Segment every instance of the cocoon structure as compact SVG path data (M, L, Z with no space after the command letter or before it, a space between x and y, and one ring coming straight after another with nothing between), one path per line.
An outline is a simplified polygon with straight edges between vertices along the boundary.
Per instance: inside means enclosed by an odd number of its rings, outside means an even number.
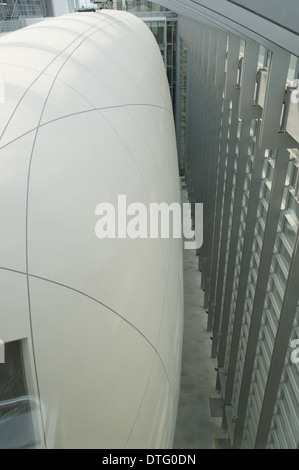
M22 378L27 392L35 446L52 448L167 448L172 446L178 402L180 378L183 304L182 279L182 243L180 239L120 238L99 240L94 232L97 219L95 209L100 202L108 202L117 207L118 195L126 195L128 204L138 201L143 204L180 202L179 180L172 106L162 57L153 35L143 22L129 13L117 11L103 11L99 13L77 13L43 21L0 38L0 77L4 86L4 102L0 104L0 306L1 338L8 349L11 343L18 342L24 366ZM15 419L21 425L21 416Z

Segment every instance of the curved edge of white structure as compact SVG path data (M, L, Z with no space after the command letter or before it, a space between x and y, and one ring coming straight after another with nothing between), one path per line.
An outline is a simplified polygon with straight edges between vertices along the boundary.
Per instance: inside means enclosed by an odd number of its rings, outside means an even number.
M105 11L100 14L73 14L36 24L0 39L0 79L5 83L5 102L0 105L0 216L3 222L0 229L0 315L2 340L6 342L21 340L29 395L40 397L42 408L41 419L33 424L44 437L47 448L167 448L172 446L179 394L181 356L183 299L182 286L182 243L180 239L98 239L95 235L95 208L101 201L117 205L118 195L126 195L127 203L139 202L148 207L151 202L180 202L179 182L173 117L167 80L160 52L152 34L142 21L125 12Z

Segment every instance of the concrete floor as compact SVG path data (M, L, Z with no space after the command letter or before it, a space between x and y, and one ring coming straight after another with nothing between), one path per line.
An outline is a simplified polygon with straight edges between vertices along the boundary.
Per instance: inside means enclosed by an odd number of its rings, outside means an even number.
M200 287L200 273L198 269L198 258L194 250L184 250L184 281L185 309L181 385L180 397L176 428L173 449L213 449L226 447L228 436L221 428L221 417L211 417L210 397L215 397L218 402L220 398L215 388L217 363L215 359L211 359L211 333L207 331L207 314L203 307L204 294ZM182 198L186 202L186 191L183 191Z

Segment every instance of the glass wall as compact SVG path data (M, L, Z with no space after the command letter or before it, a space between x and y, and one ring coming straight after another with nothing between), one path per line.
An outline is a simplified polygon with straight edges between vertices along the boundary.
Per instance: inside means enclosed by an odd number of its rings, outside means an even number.
M123 8L131 12L150 12L167 11L167 9L153 2L145 0L123 0Z
M41 438L34 428L35 413L39 413L39 405L37 400L30 397L27 390L26 375L24 369L22 349L22 341L16 341L5 344L5 364L0 364L0 449L29 449L36 448L41 446Z

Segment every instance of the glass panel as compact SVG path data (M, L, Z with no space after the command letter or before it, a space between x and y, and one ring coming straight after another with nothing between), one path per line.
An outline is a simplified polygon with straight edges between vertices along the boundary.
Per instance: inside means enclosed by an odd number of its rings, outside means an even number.
M295 223L298 223L299 217L299 205L297 201L294 197L290 197L289 196L287 205L288 209L287 213L293 217Z
M5 363L0 365L0 449L14 449L37 448L34 432L32 416L33 408L38 408L38 406L32 398L28 397L27 387L24 372L21 345L20 340L5 344Z
M269 188L267 184L262 184L261 189L261 197L263 197L268 203L270 199L270 193L271 193Z
M278 288L278 280L274 274L270 282L271 290L272 294L277 306L278 306L279 310L281 310L282 304L282 297L279 289Z
M296 231L297 231L293 223L293 219L292 214L288 214L288 218L286 215L284 216L283 233L287 239L291 247L293 247L295 240L296 235Z
M289 269L291 261L291 257L288 251L282 242L283 241L280 241L280 245L279 254L282 260L285 265L286 269Z

